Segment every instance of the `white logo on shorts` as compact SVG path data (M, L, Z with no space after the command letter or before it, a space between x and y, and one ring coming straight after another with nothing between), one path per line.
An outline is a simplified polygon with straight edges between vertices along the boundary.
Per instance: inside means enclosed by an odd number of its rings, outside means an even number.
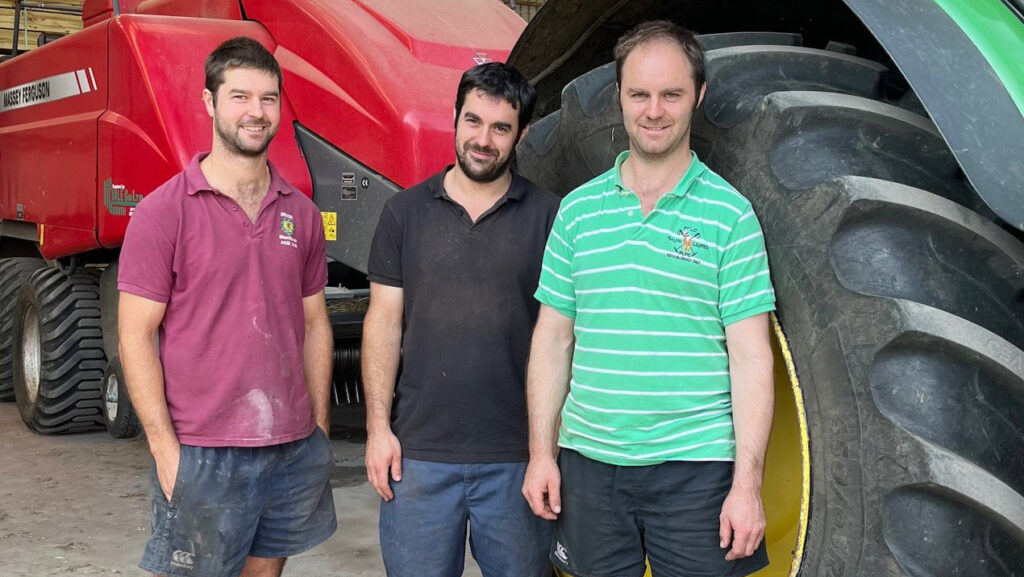
M555 556L563 563L568 563L568 555L566 550L564 546L560 542L556 541L555 546Z
M172 559L170 565L174 567L189 570L193 569L195 562L194 557L195 553L177 550L172 553Z

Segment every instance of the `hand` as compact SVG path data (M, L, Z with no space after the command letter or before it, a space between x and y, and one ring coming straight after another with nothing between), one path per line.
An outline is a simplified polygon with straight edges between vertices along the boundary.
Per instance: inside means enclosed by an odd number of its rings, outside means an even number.
M158 453L154 453L154 459L156 466L158 481L166 499L170 502L174 488L178 471L180 459L180 445L176 444Z
M741 489L734 486L724 502L720 516L720 548L725 549L731 547L725 557L726 561L731 561L752 555L762 540L766 524L766 518L759 492Z
M553 457L535 457L530 459L525 476L522 492L534 514L546 520L555 520L561 511L560 492L560 471Z
M397 437L389 429L383 432L368 435L365 453L365 462L369 481L379 495L387 502L395 498L389 483L389 468L391 477L397 482L401 481L402 471L401 458L402 452L400 443Z

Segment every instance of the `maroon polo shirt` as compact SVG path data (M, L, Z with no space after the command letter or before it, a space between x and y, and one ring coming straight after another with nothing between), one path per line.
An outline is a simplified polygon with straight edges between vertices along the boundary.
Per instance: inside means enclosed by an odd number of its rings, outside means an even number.
M159 331L159 348L164 374L166 398L174 428L181 443L202 446L262 446L283 443L308 436L314 427L303 371L304 318L302 299L320 292L326 284L325 243L321 215L311 200L288 184L270 164L271 184L254 225L235 201L211 188L198 164L207 154L197 155L186 169L152 192L138 205L128 227L121 253L118 289L167 305Z

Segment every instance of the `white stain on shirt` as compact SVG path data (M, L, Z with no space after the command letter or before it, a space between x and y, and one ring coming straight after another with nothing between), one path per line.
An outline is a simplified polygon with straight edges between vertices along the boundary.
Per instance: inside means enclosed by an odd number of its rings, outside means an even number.
M255 435L259 437L270 437L272 432L274 421L274 411L271 403L264 391L258 389L254 389L247 394L245 398L253 410L254 416L254 421L256 425Z

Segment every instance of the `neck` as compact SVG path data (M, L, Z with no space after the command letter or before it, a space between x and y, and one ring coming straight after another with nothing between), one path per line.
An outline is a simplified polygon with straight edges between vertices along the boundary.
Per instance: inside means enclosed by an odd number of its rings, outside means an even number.
M655 195L659 197L670 191L676 186L686 173L692 160L692 156L688 144L681 144L678 149L666 155L649 155L630 147L630 154L621 166L621 177L625 186L639 195Z
M472 180L462 171L460 166L456 163L453 169L448 172L444 178L445 188L450 195L454 195L468 201L493 201L505 194L509 189L512 178L510 171L506 171L503 175L491 182L483 183Z
M270 183L270 176L266 153L255 157L248 157L230 153L223 148L219 143L215 142L214 147L210 154L201 162L200 167L211 186L220 192L235 198L265 193Z

